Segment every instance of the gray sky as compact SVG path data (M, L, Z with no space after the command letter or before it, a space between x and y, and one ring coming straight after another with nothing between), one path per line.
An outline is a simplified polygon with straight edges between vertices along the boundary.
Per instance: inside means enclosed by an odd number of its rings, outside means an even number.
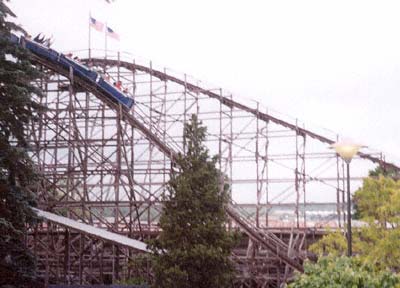
M11 0L10 5L18 16L18 21L33 35L39 32L54 35L56 48L64 51L83 49L88 47L88 16L90 10L93 17L108 24L112 29L120 34L121 42L109 40L109 48L129 52L175 70L183 72L231 91L237 95L258 100L266 106L299 119L312 126L325 127L363 144L387 152L389 159L400 159L399 109L400 103L400 1L266 1L204 0L200 1L178 0L117 0L111 5L102 0ZM92 47L104 49L104 36L93 30Z

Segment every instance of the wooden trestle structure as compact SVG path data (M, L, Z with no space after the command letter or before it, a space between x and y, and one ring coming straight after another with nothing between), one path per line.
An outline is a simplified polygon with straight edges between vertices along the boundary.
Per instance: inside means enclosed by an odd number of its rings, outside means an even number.
M305 249L315 227L335 226L341 228L345 222L344 197L344 164L327 146L340 138L336 134L308 129L297 120L290 119L265 108L260 103L239 99L221 89L208 86L186 75L181 75L164 68L156 68L151 62L143 64L126 55L108 53L106 58L92 50L92 58L83 60L85 64L109 77L113 81L120 81L136 103L131 112L112 102L88 82L73 75L45 59L33 56L33 60L46 75L36 83L44 92L44 97L36 100L47 108L39 116L39 120L30 127L31 154L39 170L46 177L37 193L40 209L126 237L142 241L158 235L157 223L162 207L162 197L172 169L179 170L174 161L176 153L184 153L185 149L182 139L183 124L195 112L208 128L207 144L211 154L220 154L218 167L228 176L233 203L226 210L231 222L229 227L238 227L248 237L232 255L238 268L237 287L277 287L292 277L295 270L302 271L302 264L306 257ZM40 274L47 284L96 284L115 282L133 277L150 277L148 263L137 264L134 260L139 256L137 249L93 235L84 231L48 219L28 234L27 242L38 259ZM388 163L380 152L362 152L354 161L352 185L355 189L367 172L377 164L398 168L394 164ZM330 218L321 221L312 210L315 201L332 203L334 209ZM276 214L280 207L286 207L287 212L284 218Z

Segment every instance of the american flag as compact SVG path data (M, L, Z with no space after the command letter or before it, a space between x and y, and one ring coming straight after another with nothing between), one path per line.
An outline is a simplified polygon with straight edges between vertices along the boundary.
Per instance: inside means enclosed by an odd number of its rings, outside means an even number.
M90 27L91 27L100 32L104 31L103 30L104 24L101 22L92 17L89 18Z
M120 38L119 34L118 34L110 28L107 25L106 29L106 33L108 37L109 36L114 39L119 41L120 39Z

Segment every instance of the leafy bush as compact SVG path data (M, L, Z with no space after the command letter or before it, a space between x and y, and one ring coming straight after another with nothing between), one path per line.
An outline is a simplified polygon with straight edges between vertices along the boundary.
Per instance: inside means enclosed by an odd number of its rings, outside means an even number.
M350 258L346 257L339 257L329 256L327 257L322 257L315 263L306 262L304 267L305 271L304 274L298 274L295 281L287 286L290 288L323 288L327 287L338 288L362 288L366 287L371 288L381 288L400 287L400 279L398 275L387 270L378 270L372 265L368 264L364 264L364 261L357 257Z

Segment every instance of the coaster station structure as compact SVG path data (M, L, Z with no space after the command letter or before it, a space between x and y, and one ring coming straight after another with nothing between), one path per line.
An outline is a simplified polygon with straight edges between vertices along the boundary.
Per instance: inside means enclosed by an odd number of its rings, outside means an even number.
M180 171L174 160L178 153L186 153L182 138L183 126L193 113L207 126L207 144L211 155L219 155L218 168L227 175L232 201L226 210L231 221L228 226L241 229L248 238L232 255L238 268L237 287L277 287L292 277L294 269L301 272L309 235L314 235L324 227L345 227L344 163L328 146L340 138L331 132L311 130L299 121L269 110L257 102L236 97L220 88L213 88L184 74L180 74L124 54L91 51L91 58L81 59L82 63L113 82L121 81L122 88L136 103L130 111L110 100L94 86L55 63L32 54L33 61L45 74L37 83L45 95L37 100L46 108L29 130L33 158L44 178L42 185L37 191L39 208L97 228L142 241L156 236L159 231L157 223L162 209L162 195L168 192L166 187L171 171ZM49 218L27 236L27 242L39 260L40 273L47 283L88 284L115 282L139 275L149 276L149 269L133 265L138 250L87 234L85 230L55 222ZM382 153L360 152L352 164L352 186L355 190L367 173L378 164L399 169L393 164L386 162ZM328 217L318 218L322 211L311 211L324 205L333 208ZM284 208L285 214L276 214Z

